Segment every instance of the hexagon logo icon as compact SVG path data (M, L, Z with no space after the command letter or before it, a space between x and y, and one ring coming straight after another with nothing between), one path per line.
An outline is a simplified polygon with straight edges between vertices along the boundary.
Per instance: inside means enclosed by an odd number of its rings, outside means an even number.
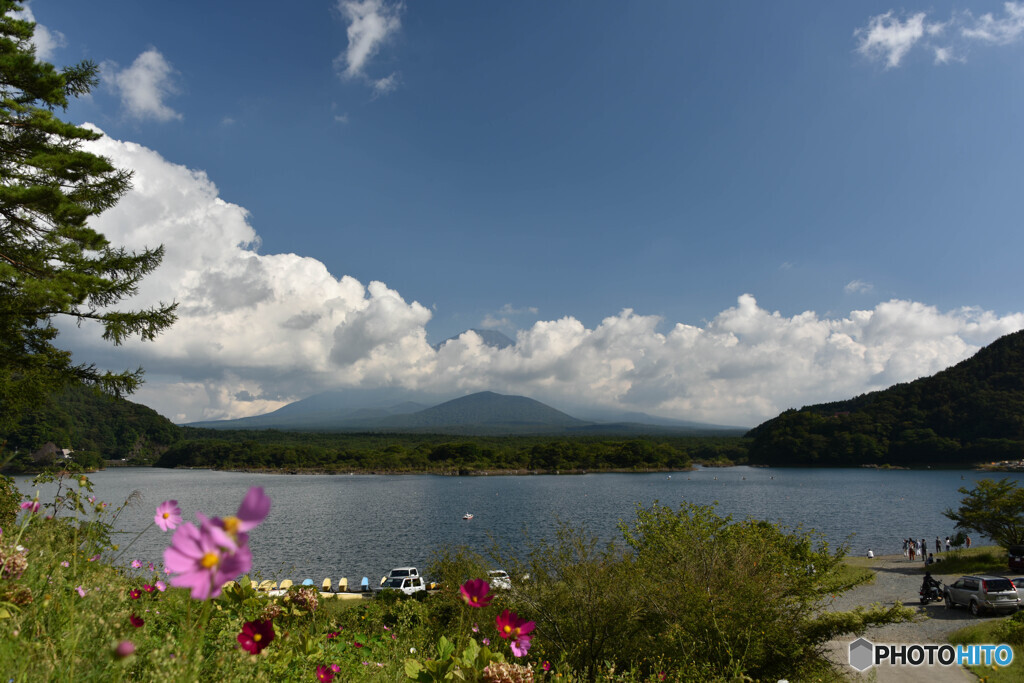
M851 666L861 672L869 668L873 665L873 643L862 637L850 643L849 648L849 662Z

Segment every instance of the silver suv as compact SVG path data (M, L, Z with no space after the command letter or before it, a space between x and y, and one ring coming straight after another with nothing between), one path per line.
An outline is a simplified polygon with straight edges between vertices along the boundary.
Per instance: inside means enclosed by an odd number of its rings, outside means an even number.
M1003 577L981 575L962 577L952 584L946 586L944 592L945 605L948 610L959 604L967 606L971 613L976 616L982 611L1001 612L1015 612L1021 604L1015 586L1009 579Z

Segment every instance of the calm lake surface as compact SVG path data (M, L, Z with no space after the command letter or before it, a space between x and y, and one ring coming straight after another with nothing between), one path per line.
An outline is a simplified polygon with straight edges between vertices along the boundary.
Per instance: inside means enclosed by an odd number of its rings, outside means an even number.
M98 499L116 506L137 490L143 502L122 512L117 526L133 535L149 526L159 502L177 499L185 519L193 521L197 511L212 517L234 514L249 486L262 486L274 502L268 519L250 534L255 574L264 578L297 580L348 577L350 585L367 575L373 584L393 566L426 566L434 547L465 544L485 550L490 535L511 544L522 538L524 527L534 538L551 538L558 520L584 526L602 539L618 539L617 523L632 520L636 504L648 505L655 501L674 507L684 501L716 505L720 514L758 518L818 530L834 545L850 539L851 553L860 555L870 548L877 554L899 553L904 536L933 539L953 534L953 525L941 512L960 503L959 487L971 487L986 475L971 470L882 471L867 469L789 469L733 467L673 473L450 477L426 475L373 476L281 475L147 468L113 468L90 475ZM121 559L159 563L171 535L151 527ZM32 495L31 477L15 477L21 492ZM40 489L40 501L53 500L53 486ZM471 522L460 519L468 511L476 516ZM133 536L119 538L123 548Z

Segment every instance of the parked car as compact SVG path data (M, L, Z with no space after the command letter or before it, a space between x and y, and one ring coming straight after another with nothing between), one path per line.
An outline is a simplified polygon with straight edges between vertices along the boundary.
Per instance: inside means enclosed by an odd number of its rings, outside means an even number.
M417 567L398 567L391 570L387 576L387 578L411 577L420 576Z
M1024 545L1010 545L1008 548L1008 564L1010 569L1016 571L1024 571Z
M946 608L951 609L957 605L965 605L973 615L978 616L982 611L991 612L1007 612L1016 611L1022 603L1015 585L1009 578L986 575L962 577L952 584L946 585L944 595Z
M407 576L405 577L397 577L387 578L381 587L381 591L388 590L396 590L408 595L418 592L425 591L426 587L422 578L417 576Z
M498 569L499 570L490 570L488 573L488 581L491 587L496 589L511 590L511 580L506 571Z
M1024 577L1017 577L1009 579L1013 583L1017 590L1018 596L1021 600L1020 608L1024 608Z

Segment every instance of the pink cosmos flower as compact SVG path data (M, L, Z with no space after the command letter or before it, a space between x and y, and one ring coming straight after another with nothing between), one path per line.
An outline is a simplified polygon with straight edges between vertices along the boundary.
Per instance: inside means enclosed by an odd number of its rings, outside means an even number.
M531 632L535 626L535 622L522 620L517 614L506 609L501 614L496 617L496 626L500 636L504 639L510 639L517 640L521 637Z
M26 501L21 503L19 507L23 510L27 510L33 514L37 513L39 509L39 503L37 499L32 501Z
M490 641L489 638L485 637L483 639L482 637L482 642L485 646L490 645Z
M329 667L332 672L336 673L340 672L341 667L337 663L333 664Z
M132 642L125 640L127 641L122 641L115 647L115 656L118 658L124 658L129 656L135 652L135 647Z
M202 525L210 525L214 535L222 546L228 548L244 547L247 543L247 532L254 528L264 521L269 512L271 505L271 499L264 494L262 487L251 487L240 505L236 515L208 520L202 515L197 513L197 517Z
M156 589L160 591L160 592L164 592L166 589L166 583L161 580L157 580L155 584Z
M201 600L218 596L224 583L250 570L252 561L251 551L245 546L234 549L225 547L220 541L224 534L208 524L198 528L191 524L183 524L175 531L171 545L164 552L164 563L168 572L172 574L171 585L191 589L191 598Z
M156 509L156 514L154 518L155 524L163 531L173 530L182 523L181 511L176 500L169 500L161 503Z
M329 683L333 680L334 676L334 672L329 668L325 666L318 666L316 670L316 674L317 680L323 683Z
M143 590L148 593L152 593L155 589L155 587L151 585L145 583L142 587Z
M86 593L86 590L80 585L78 586L77 586L75 590L80 596L81 597L85 597Z
M530 648L531 644L531 638L527 635L521 635L510 643L511 650L514 656L519 657L525 656Z
M92 562L94 562L101 558L99 556L101 555L97 554L87 559L87 561Z
M268 620L258 620L244 623L242 631L237 637L241 647L252 654L259 654L268 644L274 640L275 634L272 621Z
M471 628L471 629L473 633L477 633L479 632L479 628L477 623L474 623Z
M87 499L87 501L91 504L93 504L95 501L95 496L89 496Z
M138 560L136 559L131 562L131 567L137 569L142 567L142 563Z
M549 661L546 660L542 663L541 667L543 671L548 672L552 669L551 665Z
M61 562L61 566L66 568L70 566L70 564L67 560Z
M493 599L493 596L489 594L490 586L488 582L482 579L471 579L461 586L460 590L463 600L471 607L478 608L487 607Z

